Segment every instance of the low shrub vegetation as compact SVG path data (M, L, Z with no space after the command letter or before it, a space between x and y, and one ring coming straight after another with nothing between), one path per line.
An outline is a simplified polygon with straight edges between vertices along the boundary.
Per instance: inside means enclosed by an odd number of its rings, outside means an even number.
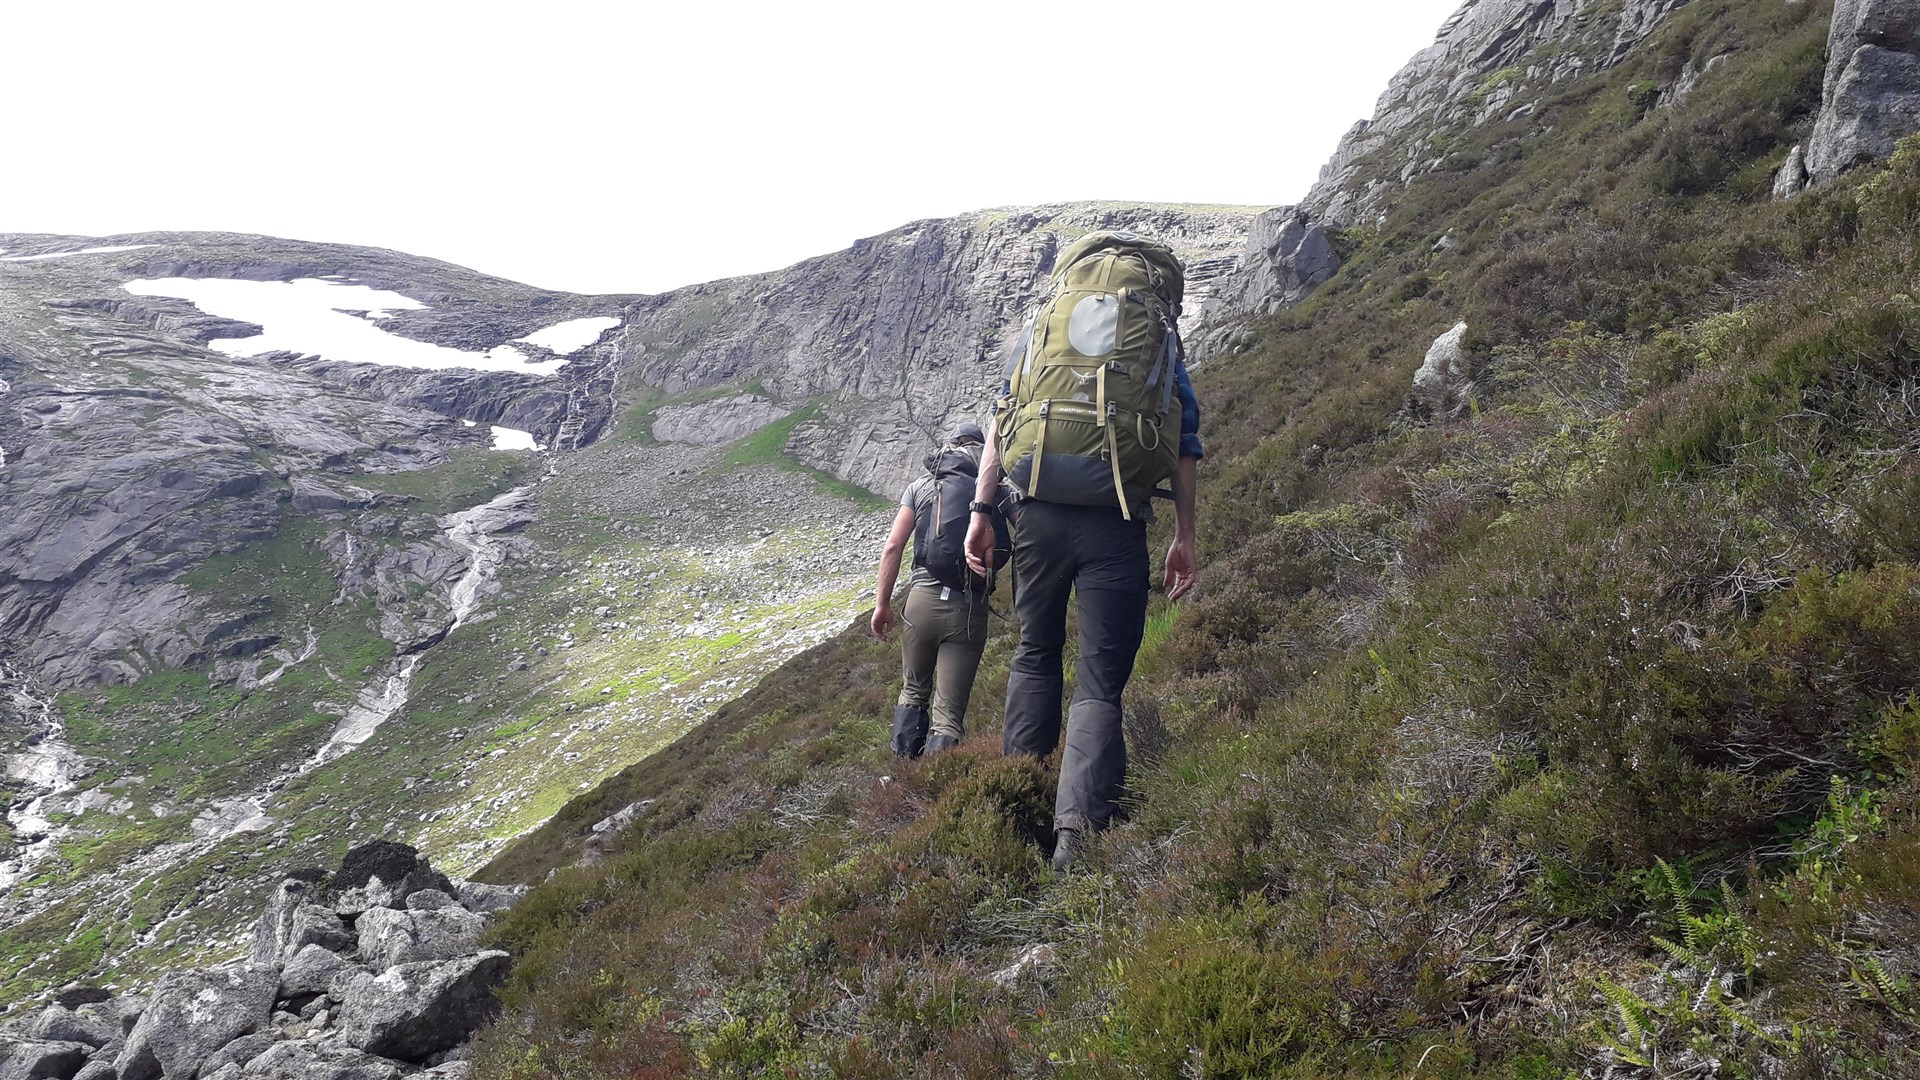
M1920 1070L1920 781L1920 308L1911 295L1920 212L1920 141L1880 165L1787 204L1768 201L1766 179L1815 106L1828 6L1700 2L1681 8L1634 59L1553 88L1521 153L1501 124L1454 133L1448 167L1415 181L1381 223L1345 234L1346 268L1313 298L1256 326L1259 344L1200 371L1212 453L1202 475L1204 589L1184 606L1155 608L1128 710L1136 752L1125 813L1073 874L1046 869L1054 762L1001 761L993 726L1013 631L997 623L965 744L931 760L897 763L883 750L895 661L856 628L780 670L682 740L588 795L494 864L491 876L546 882L494 935L520 957L503 1017L480 1042L482 1075L1257 1077L1896 1076ZM1416 409L1407 390L1424 342L1464 319L1473 378L1452 409ZM601 863L572 866L592 823L641 799L653 799ZM1683 103L1656 111L1645 89L1725 52L1719 74Z

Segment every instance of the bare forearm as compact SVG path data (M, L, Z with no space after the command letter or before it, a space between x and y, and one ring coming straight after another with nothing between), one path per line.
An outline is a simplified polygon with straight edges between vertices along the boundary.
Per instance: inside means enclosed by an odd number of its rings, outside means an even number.
M1176 539L1189 542L1195 539L1197 527L1197 467L1199 459L1192 457L1181 457L1172 480L1174 496L1175 528Z
M889 546L883 553L876 589L877 603L890 603L895 591L902 559L902 549Z
M998 487L1001 477L1001 465L998 449L997 416L990 420L987 431L985 444L979 465L975 496L976 502L993 504L997 502Z

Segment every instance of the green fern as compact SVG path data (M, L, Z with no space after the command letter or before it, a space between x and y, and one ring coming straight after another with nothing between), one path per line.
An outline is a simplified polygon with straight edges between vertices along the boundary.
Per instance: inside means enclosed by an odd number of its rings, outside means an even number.
M1613 1005L1625 1037L1606 1031L1602 1034L1622 1062L1644 1067L1652 1067L1651 1047L1655 1044L1660 1026L1660 1008L1652 1002L1617 982L1601 977L1597 982L1599 990Z
M1912 1000L1910 980L1890 973L1877 956L1855 952L1841 945L1841 954L1849 968L1849 981L1862 999L1880 1003L1898 1015L1911 1019L1915 1019L1915 1008Z

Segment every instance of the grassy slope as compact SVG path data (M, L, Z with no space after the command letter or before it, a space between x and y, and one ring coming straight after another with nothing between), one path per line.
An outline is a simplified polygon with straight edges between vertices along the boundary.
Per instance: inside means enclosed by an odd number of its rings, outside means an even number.
M1159 611L1130 699L1134 798L1081 874L1043 870L1052 771L998 758L990 727L954 755L898 766L882 752L895 660L854 630L790 665L681 741L571 806L491 869L532 882L572 860L587 825L633 800L656 799L604 863L560 870L498 934L521 955L505 1018L484 1037L479 1073L490 1076L845 1075L1569 1076L1589 1066L1676 1075L1716 1058L1727 1075L1906 1075L1914 1068L1916 920L1920 920L1920 446L1914 441L1920 309L1911 292L1920 219L1920 144L1884 167L1786 205L1766 201L1765 184L1817 98L1827 8L1699 0L1620 68L1557 88L1533 117L1550 136L1500 124L1452 136L1444 169L1416 183L1380 226L1346 235L1347 269L1309 303L1264 325L1260 345L1201 372L1214 453L1203 474L1205 593L1178 612ZM1408 408L1406 387L1423 343L1460 318L1470 322L1474 386L1453 415ZM1734 54L1682 107L1652 112L1644 88L1730 48ZM1012 634L999 632L983 669L975 725L994 714ZM991 976L1044 941L1052 956L999 985Z

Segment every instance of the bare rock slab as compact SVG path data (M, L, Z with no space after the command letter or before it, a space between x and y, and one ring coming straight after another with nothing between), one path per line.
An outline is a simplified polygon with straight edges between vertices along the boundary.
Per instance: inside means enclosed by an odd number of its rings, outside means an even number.
M788 415L790 411L768 399L749 394L724 397L701 403L666 407L657 410L652 421L652 434L657 441L701 445L721 445L746 436Z

